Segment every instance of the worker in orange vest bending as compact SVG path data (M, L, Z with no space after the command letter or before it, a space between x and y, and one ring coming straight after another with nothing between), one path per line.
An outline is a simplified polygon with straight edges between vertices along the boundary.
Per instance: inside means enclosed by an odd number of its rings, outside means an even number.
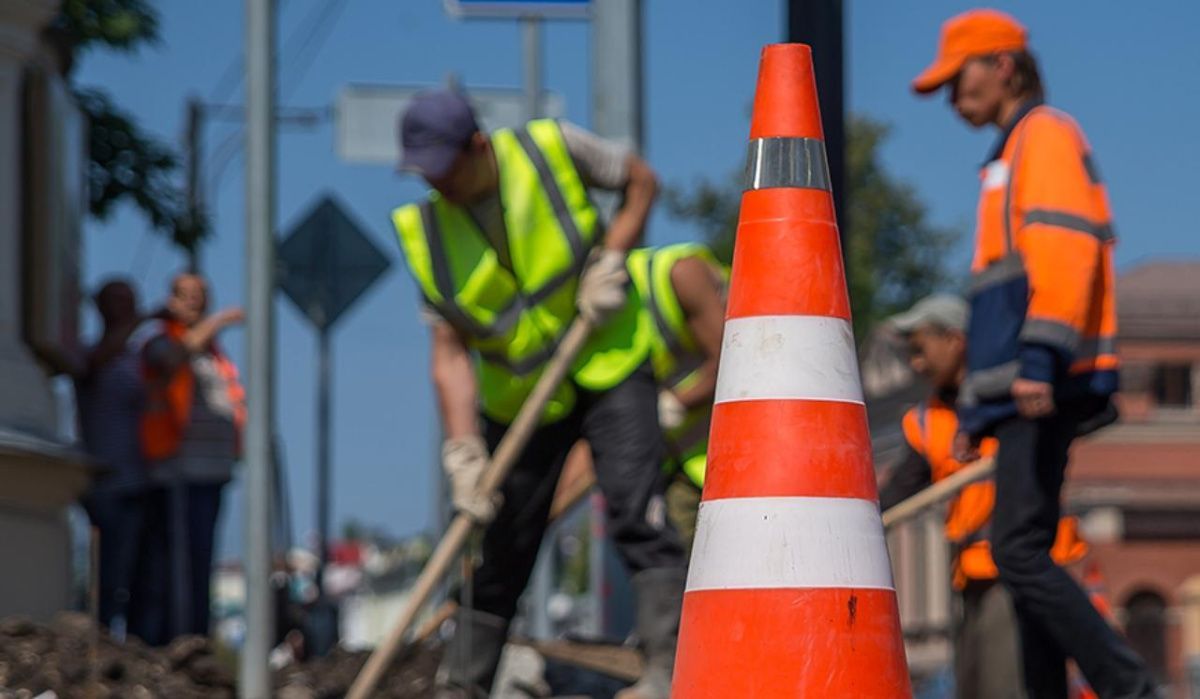
M1017 625L1010 597L999 581L987 538L995 494L995 484L986 480L967 486L949 505L945 522L946 539L954 545L953 586L960 593L962 614L956 629L955 668L957 696L963 699L1009 699L1022 696L1018 688L1021 664ZM903 431L908 450L879 492L881 508L887 509L965 466L951 455L959 424L953 408L965 371L967 303L958 297L938 294L921 301L907 312L892 318L889 324L908 340L910 366L931 384L932 394L903 417ZM1065 565L1077 561L1087 553L1087 545L1078 537L1075 517L1060 519L1057 539L1051 552L1054 560ZM996 439L987 439L979 448L984 457L996 454Z
M982 171L967 339L967 371L956 405L962 434L956 441L957 456L968 459L987 435L998 438L995 505L990 543L1001 581L1012 595L1021 634L1026 686L1032 697L1067 697L1064 658L1073 658L1100 697L1128 699L1159 696L1145 665L1094 608L1079 585L1050 555L1059 519L1060 497L1071 441L1111 411L1111 396L1117 388L1116 305L1112 253L1114 238L1106 191L1085 136L1071 117L1044 104L1042 82L1023 27L1011 16L992 10L972 10L946 21L935 61L912 82L915 92L926 95L946 86L953 109L972 127L995 126L1000 136Z

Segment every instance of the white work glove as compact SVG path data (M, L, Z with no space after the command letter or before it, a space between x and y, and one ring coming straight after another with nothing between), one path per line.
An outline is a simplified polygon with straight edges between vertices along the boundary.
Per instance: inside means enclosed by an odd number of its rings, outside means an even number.
M615 250L595 249L589 254L589 259L580 280L577 299L577 306L582 316L594 325L602 324L608 317L624 306L627 294L625 286L629 279L625 262L625 253Z
M490 460L485 442L481 437L473 435L468 437L449 439L444 442L442 448L442 463L443 469L450 481L452 501L456 509L469 516L479 524L487 524L493 519L501 499L498 493L489 498L477 492L480 479Z
M658 396L658 416L660 427L665 431L673 430L683 425L686 418L687 409L670 389L662 389Z

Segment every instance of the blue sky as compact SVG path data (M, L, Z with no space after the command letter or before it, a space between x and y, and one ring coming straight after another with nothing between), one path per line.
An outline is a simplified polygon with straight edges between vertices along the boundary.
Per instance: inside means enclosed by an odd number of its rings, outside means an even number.
M1124 268L1150 258L1200 257L1196 226L1196 162L1200 162L1200 53L1192 34L1200 22L1200 3L1166 0L1134 7L1125 1L997 2L1026 23L1043 66L1050 102L1074 114L1087 131L1110 189L1119 232L1118 265ZM405 273L386 217L391 208L420 196L422 187L384 167L342 163L334 154L331 122L309 130L284 129L279 136L279 224L285 231L326 191L334 192L397 265L341 322L335 336L334 520L355 519L401 535L431 526L438 431L427 372L427 333L417 320L415 290ZM769 1L645 2L646 154L665 182L683 186L700 178L721 179L741 166L759 49L783 38L783 3ZM521 77L519 31L512 21L450 20L437 0L283 0L279 35L281 106L327 107L344 83L437 84L453 71L469 86L518 86ZM971 131L956 120L940 98L917 100L907 83L932 57L940 22L971 4L946 0L912 3L847 0L847 108L890 122L893 134L882 152L886 167L916 188L935 221L969 231L975 203L976 169L994 136ZM106 89L150 131L175 144L182 134L185 99L191 95L222 103L240 103L244 86L230 77L243 49L243 7L238 0L162 0L162 44L131 55L97 52L83 57L76 80ZM287 453L295 528L300 535L313 527L314 336L287 300L279 299L278 425ZM113 274L133 277L148 304L162 300L168 279L184 262L127 207L106 223L89 223L84 245L88 286ZM215 290L217 305L238 304L243 297L243 162L236 156L209 194L218 233L201 258ZM589 125L589 34L583 22L557 22L545 29L546 88L564 94L569 120ZM225 554L237 553L244 502L238 485L228 490L221 537ZM651 244L690 239L695 230L658 212L647 231ZM235 138L236 125L215 122L205 132L207 164ZM304 28L329 3L328 37L314 56ZM242 357L243 333L235 329L224 340L236 359ZM970 242L962 241L952 258L965 267Z

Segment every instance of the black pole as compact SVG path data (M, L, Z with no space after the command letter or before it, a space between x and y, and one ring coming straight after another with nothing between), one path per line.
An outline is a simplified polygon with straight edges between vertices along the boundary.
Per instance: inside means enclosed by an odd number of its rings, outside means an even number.
M317 525L319 541L318 549L319 563L317 574L317 584L322 596L324 595L324 585L323 576L329 557L330 527L331 475L330 457L331 409L331 386L332 376L330 340L330 332L328 327L322 327L319 331L318 335L317 470Z
M205 115L203 104L198 98L192 97L187 100L185 137L186 193L187 221L194 234L198 231L202 214L201 171L203 120ZM199 261L199 241L193 238L187 251L189 272L198 274L200 270Z
M845 157L846 147L844 97L844 57L843 0L787 0L787 41L811 45L832 186L832 193L844 249L846 235L848 230Z

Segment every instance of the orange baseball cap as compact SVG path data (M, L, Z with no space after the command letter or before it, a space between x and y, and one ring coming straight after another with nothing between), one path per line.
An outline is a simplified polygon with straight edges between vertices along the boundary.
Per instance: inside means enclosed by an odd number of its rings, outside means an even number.
M1027 33L1025 27L1008 14L993 9L978 9L968 11L951 18L943 24L936 59L911 83L915 92L923 94L931 93L955 77L969 58L1002 52L1026 49L1027 43Z

